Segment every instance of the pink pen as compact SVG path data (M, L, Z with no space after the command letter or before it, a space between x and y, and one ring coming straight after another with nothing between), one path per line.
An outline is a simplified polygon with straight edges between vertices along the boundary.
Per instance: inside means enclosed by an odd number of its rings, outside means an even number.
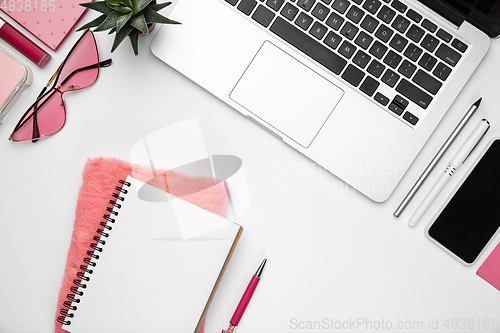
M245 310L258 284L265 265L268 259L264 259L263 261L249 283L235 311L230 321L227 329L222 331L222 333L234 333Z

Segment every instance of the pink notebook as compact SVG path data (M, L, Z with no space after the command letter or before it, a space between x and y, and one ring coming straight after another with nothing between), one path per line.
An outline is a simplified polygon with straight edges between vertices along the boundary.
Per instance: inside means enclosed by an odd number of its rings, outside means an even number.
M496 247L480 267L477 272L477 275L484 279L487 282L500 291L500 242Z
M87 9L78 4L91 1L92 0L49 0L27 1L16 1L14 6L9 5L9 1L0 9L4 12L54 51L56 51L62 42L75 26ZM0 0L0 6L4 1Z

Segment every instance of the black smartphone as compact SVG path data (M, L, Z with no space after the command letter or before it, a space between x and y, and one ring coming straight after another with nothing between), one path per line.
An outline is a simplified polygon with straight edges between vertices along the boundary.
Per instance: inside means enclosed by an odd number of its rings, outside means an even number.
M500 138L492 142L471 172L433 223L427 230L427 236L433 241L464 263L469 265L474 262L496 232L500 226Z

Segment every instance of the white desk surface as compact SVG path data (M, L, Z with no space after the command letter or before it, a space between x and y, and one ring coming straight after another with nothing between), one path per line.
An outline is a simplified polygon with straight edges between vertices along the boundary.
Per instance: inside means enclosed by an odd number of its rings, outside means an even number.
M168 125L194 117L198 118L210 154L228 154L241 157L248 177L251 208L240 222L245 230L212 304L206 323L206 333L217 333L227 324L250 278L264 257L269 260L261 282L238 328L238 332L328 332L333 331L376 332L500 332L500 292L476 275L476 271L500 239L498 233L473 266L464 266L426 239L424 232L426 225L490 139L500 135L500 97L497 80L500 75L500 40L493 41L490 51L394 193L385 203L375 204L283 143L153 56L149 48L153 36L140 37L140 55L136 58L127 39L112 55L113 65L102 70L96 84L87 90L66 96L68 113L66 126L59 134L34 144L16 144L6 140L18 120L35 98L80 35L72 33L44 70L26 61L34 71L35 79L0 127L0 333L53 332L57 299L71 236L75 207L84 164L88 158L101 156L128 159L131 145L147 134ZM489 119L493 126L468 163L460 169L419 225L412 229L408 227L408 219L468 134L482 117ZM482 95L483 99L480 109L400 218L393 217L394 210L470 105ZM101 60L110 57L112 38L104 33L96 33ZM0 39L0 45L22 59L21 55ZM83 23L94 16L89 13Z

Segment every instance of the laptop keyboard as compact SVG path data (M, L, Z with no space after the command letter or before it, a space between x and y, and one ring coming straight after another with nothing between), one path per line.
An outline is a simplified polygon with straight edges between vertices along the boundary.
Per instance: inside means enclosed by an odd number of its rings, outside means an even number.
M407 124L413 127L424 117L427 109L457 66L469 46L404 4L397 0L226 0L229 4L339 77L369 98L378 103ZM409 100L418 106L408 110Z

